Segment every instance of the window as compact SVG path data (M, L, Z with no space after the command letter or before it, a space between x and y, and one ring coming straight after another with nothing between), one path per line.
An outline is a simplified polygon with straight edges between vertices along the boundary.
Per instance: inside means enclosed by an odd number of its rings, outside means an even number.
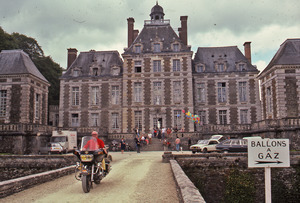
M79 105L79 87L72 87L72 105L76 105L75 106Z
M272 113L273 104L272 100L272 96L271 87L267 87L266 92L266 107L267 113Z
M174 59L173 62L173 72L179 72L180 70L180 60L178 59Z
M134 84L134 101L137 102L142 102L142 84L141 82L137 82L135 83Z
M92 113L91 116L91 126L95 127L99 126L99 114L97 113Z
M120 93L119 86L112 86L112 104L115 104L113 105L118 104L119 104L119 95Z
M135 73L139 73L143 72L141 71L142 67L142 65L141 61L135 61Z
M246 102L247 100L247 83L245 82L239 82L239 98L240 102Z
M73 75L74 77L78 77L79 75L79 70L73 70Z
M219 63L218 65L217 63L217 72L224 72L225 71L224 66L224 64L223 63Z
M181 123L182 119L181 118L181 110L174 110L174 125L177 126L177 129L181 129L182 124Z
M135 118L134 116L135 120L135 127L140 130L139 131L140 133L142 130L142 111L135 111L134 114Z
M39 119L40 109L40 95L38 94L36 94L35 101L35 119Z
M226 92L226 83L224 82L219 82L218 85L218 102L221 102L222 103L227 101Z
M206 111L202 110L200 110L199 112L198 110L198 115L200 119L200 123L201 125L206 124Z
M173 91L174 89L173 95L174 103L180 103L181 101L181 82L179 81L174 81L173 84Z
M227 123L227 110L219 110L219 120L220 124L226 125Z
M91 105L98 105L99 103L99 87L97 86L93 87L92 86L91 97Z
M93 76L98 76L98 68L93 68L92 71Z
M238 67L239 71L245 71L246 69L245 68L245 64L239 64Z
M204 72L204 66L202 65L197 65L196 68L196 72L201 73L199 72Z
M74 127L79 127L79 115L77 114L72 114L71 117L71 126Z
M241 110L240 111L240 123L243 124L248 124L248 110L247 109L243 109Z
M153 94L154 96L153 101L154 105L161 105L162 103L162 95L161 88L162 90L161 83L162 82L154 82L153 85Z
M154 48L153 46L154 50L153 48L154 52L161 52L160 44L158 43L154 43Z
M136 45L135 48L135 53L141 53L141 45Z
M161 72L161 61L159 60L154 60L153 63L153 72Z
M112 118L111 116L112 120L112 129L119 129L119 114L117 113L112 113Z
M0 115L1 117L6 116L7 106L7 90L0 90Z
M173 44L173 51L176 52L180 51L179 48L179 44Z
M206 101L205 88L205 84L203 83L198 83L197 86L197 98L198 102L201 102L202 103Z

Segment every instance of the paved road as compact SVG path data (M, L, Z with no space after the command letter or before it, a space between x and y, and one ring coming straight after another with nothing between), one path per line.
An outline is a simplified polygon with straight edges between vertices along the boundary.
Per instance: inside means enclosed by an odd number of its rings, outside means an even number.
M16 202L20 203L35 202L82 202L107 202L112 203L116 202L131 203L137 202L150 203L154 202L167 203L172 203L179 202L177 195L176 186L171 171L170 164L166 163L162 163L162 156L163 152L142 152L139 154L135 152L126 152L122 154L119 152L111 152L113 160L112 165L112 171L107 177L102 180L100 185L94 185L94 188L88 193L84 193L82 190L81 182L76 180L73 174L58 179L29 189L5 198L1 199L0 202Z

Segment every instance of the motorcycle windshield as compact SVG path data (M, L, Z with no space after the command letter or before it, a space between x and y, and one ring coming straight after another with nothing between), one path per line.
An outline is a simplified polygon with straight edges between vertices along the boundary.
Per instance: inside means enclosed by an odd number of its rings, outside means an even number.
M81 149L79 150L84 151L94 151L99 149L99 145L97 139L97 138L90 136L86 136L82 138L81 145Z

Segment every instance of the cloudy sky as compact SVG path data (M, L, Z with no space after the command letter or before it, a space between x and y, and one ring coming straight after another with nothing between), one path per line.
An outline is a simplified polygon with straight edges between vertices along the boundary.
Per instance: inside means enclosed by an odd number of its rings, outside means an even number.
M92 49L99 51L108 50L117 50L122 54L124 49L127 45L127 18L132 16L135 20L135 29L141 30L145 20L150 20L149 15L152 7L156 4L156 0L0 0L0 26L9 33L17 32L35 38L42 47L46 55L51 57L64 68L66 68L68 48L75 48L79 51L88 51ZM159 0L158 3L163 7L166 19L170 19L171 25L176 32L180 24L180 16L188 15L188 44L192 46L194 54L198 47L238 46L244 54L243 42L251 41L252 63L262 71L270 61L282 43L289 38L300 38L300 0L294 0L178 0Z

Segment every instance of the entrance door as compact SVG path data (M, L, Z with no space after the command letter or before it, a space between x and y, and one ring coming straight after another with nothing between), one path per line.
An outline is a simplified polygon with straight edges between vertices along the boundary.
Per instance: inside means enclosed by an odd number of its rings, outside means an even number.
M153 128L156 129L161 129L162 127L162 118L154 118L153 121Z

